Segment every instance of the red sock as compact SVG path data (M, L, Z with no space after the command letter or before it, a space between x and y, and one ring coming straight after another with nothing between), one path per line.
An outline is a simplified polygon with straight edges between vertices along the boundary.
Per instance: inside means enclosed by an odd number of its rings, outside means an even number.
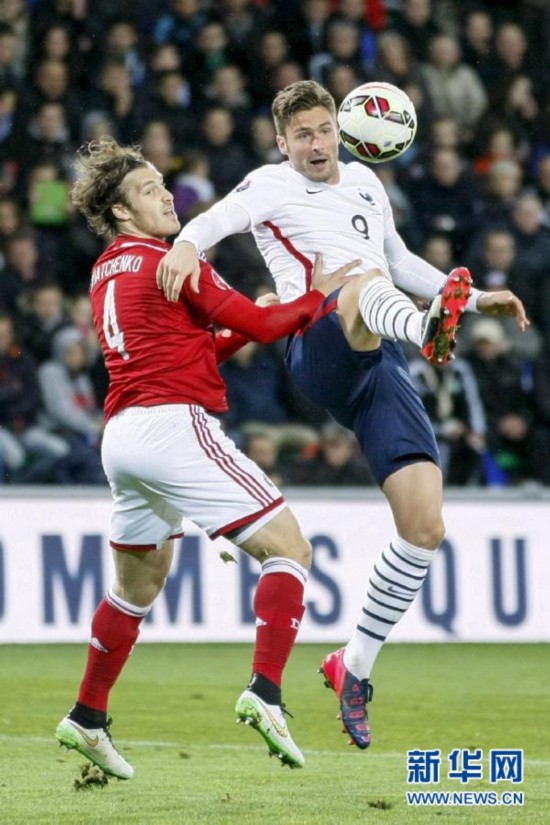
M86 670L80 688L78 699L79 703L100 711L106 711L109 694L130 654L139 634L139 627L145 616L131 616L120 611L105 599L99 605L92 620L91 631L92 641L89 646Z
M293 574L275 572L260 576L254 599L254 611L259 623L257 626L253 665L253 672L261 674L281 687L282 673L294 645L305 608L303 602L304 586Z

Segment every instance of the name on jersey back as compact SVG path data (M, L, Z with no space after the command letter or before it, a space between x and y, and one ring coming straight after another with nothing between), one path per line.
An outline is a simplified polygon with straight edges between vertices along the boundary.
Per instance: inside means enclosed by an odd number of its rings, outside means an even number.
M143 256L124 254L115 257L96 266L92 270L90 289L93 289L101 280L121 272L138 272L142 266L143 260Z

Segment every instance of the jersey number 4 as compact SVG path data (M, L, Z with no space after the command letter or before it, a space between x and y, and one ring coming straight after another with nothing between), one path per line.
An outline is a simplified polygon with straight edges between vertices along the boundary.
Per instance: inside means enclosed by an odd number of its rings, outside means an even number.
M117 350L125 361L131 357L125 349L124 340L124 332L120 329L117 317L115 297L115 279L108 281L105 297L103 319L103 329L106 341L109 348Z

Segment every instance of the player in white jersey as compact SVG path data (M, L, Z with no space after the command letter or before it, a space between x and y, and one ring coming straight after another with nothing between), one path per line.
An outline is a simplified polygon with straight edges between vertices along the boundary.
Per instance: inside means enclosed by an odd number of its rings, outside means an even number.
M397 340L415 343L429 359L445 363L450 356L460 313L465 309L491 315L513 315L522 330L528 323L522 303L510 292L483 293L471 288L468 270L457 269L448 277L409 251L397 233L388 198L377 177L361 163L339 163L334 99L323 87L312 81L298 81L277 94L273 106L278 146L289 161L257 169L228 196L186 226L159 266L156 280L170 300L177 300L183 280L196 268L196 255L232 233L252 231L284 301L308 290L315 252L321 251L330 270L351 257L362 259L361 274L329 296L308 327L288 340L287 367L304 393L355 433L373 472L389 502L397 531L374 565L356 628L347 646L326 657L321 667L327 682L339 695L342 722L355 745L366 749L371 739L366 706L372 695L370 676L374 661L391 628L402 617L418 593L445 532L442 516L442 481L437 448L429 420L410 381L407 364ZM421 313L405 293L433 301L428 314Z

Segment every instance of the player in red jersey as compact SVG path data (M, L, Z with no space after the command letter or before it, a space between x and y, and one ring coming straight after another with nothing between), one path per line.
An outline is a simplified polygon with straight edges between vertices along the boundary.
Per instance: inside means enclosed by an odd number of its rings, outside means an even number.
M254 725L283 764L300 768L305 760L289 734L281 698L282 673L293 646L304 610L303 595L312 551L278 489L224 434L212 414L227 409L226 389L216 365L249 340L268 342L297 331L312 318L326 296L339 285L357 260L326 277L318 260L314 290L289 304L259 307L229 287L208 263L200 261L200 294L188 288L179 302L170 304L156 285L156 268L169 247L163 240L180 229L172 198L156 169L136 150L119 146L112 138L102 138L79 153L85 171L74 187L73 200L95 233L117 235L93 267L90 292L94 318L110 377L102 458L113 496L110 538L115 564L115 582L93 616L87 665L75 706L55 729L59 742L82 753L107 773L127 780L134 770L115 748L108 733L107 698L138 638L139 627L165 583L173 557L174 539L182 535L182 517L190 518L212 538L224 535L260 562L262 567L254 599L257 627L251 681L236 703L237 719ZM228 329L216 336L213 322Z

